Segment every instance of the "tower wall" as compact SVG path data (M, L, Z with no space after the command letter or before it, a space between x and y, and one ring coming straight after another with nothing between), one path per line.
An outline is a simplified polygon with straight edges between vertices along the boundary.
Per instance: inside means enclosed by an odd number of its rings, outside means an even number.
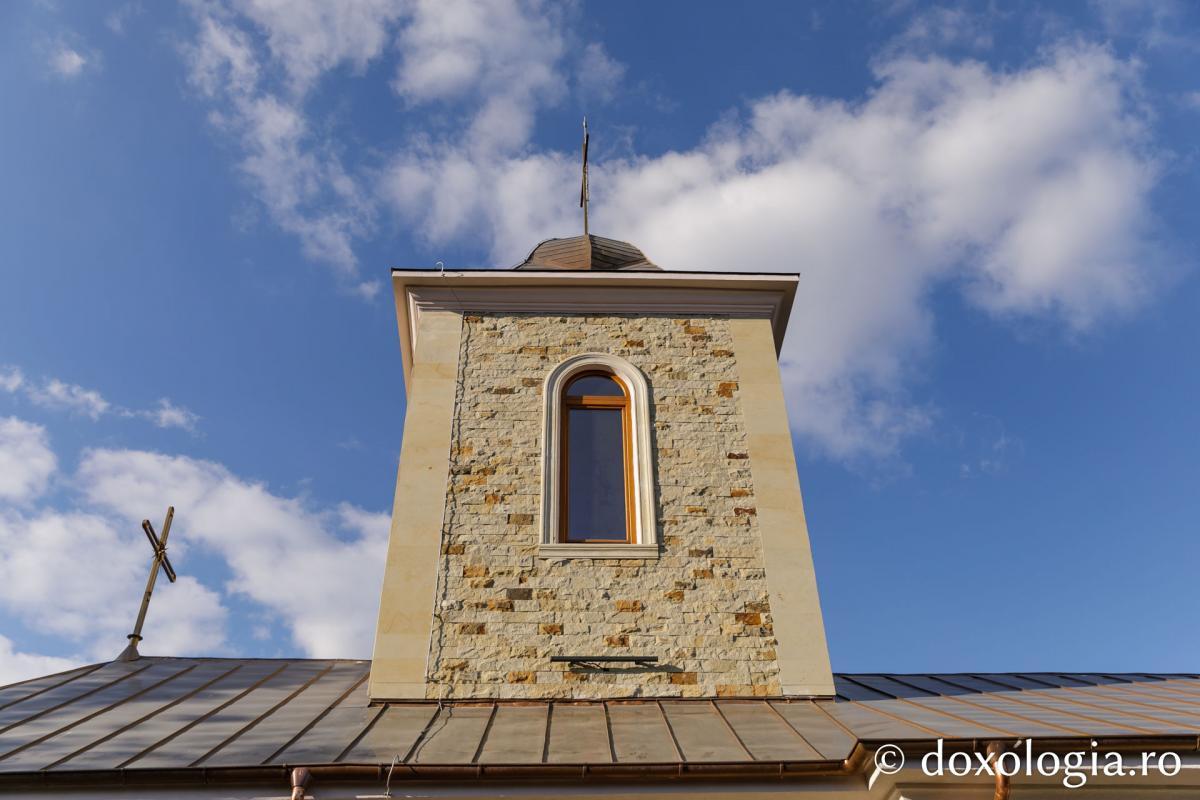
M394 275L408 403L369 692L373 700L432 698L571 698L641 696L830 696L834 689L777 359L796 278L752 275L550 275L481 272ZM636 546L543 543L544 488L545 385L558 366L585 353L619 359L646 379L637 396L648 400L648 432L635 435L653 472L652 508L637 520L655 520L650 546L641 527ZM552 662L551 656L657 656L655 666L622 664L606 671Z
M739 399L737 362L727 318L652 316L551 316L527 314L468 314L463 321L435 615L428 669L428 696L572 697L643 695L690 696L780 694L775 641L754 492L746 427ZM606 352L624 357L644 372L651 387L651 421L661 554L658 558L540 558L537 522L541 503L542 392L546 373L564 358L583 352ZM628 655L656 655L661 668L583 671L548 661L551 655Z

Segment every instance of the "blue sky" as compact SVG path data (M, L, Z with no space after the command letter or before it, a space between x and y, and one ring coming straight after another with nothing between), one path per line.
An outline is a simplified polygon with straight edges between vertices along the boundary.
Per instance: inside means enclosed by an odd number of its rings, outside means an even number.
M385 285L389 266L512 266L542 237L576 234L579 118L587 112L592 132L593 231L632 241L665 268L792 271L804 276L784 356L785 384L835 670L1196 670L1200 645L1185 632L1200 595L1194 584L1200 444L1195 206L1200 193L1195 132L1200 115L1200 13L1189 3L1119 1L1039 4L759 3L732 14L726 4L451 2L46 2L0 8L0 553L0 682L117 654L136 611L148 555L136 522L179 508L171 545L182 580L157 592L143 651L161 653L368 657L404 410L394 313Z

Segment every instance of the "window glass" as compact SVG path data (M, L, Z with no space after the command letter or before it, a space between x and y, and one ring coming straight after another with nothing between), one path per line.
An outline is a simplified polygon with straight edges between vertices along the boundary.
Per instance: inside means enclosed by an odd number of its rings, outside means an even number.
M626 541L626 502L623 410L618 408L584 407L567 407L566 412L566 449L567 453L566 498L567 505L566 536L567 541L597 540ZM599 376L587 376L575 384L595 379L620 388L613 380Z
M595 396L610 396L621 397L625 394L620 384L610 376L595 374L588 374L575 379L567 388L566 394L570 397Z

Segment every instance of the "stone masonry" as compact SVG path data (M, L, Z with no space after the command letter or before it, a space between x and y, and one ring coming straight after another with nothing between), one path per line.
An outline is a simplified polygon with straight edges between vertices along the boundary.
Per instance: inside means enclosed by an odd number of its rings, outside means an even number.
M488 697L511 698L658 696L759 696L780 694L775 646L734 355L726 319L653 316L569 316L509 313L468 315L464 318L447 498L427 680L429 697ZM542 387L549 370L567 357L587 351L621 355L643 371L649 383L661 557L657 559L539 559ZM655 669L620 664L609 672L549 663L550 655L658 655Z

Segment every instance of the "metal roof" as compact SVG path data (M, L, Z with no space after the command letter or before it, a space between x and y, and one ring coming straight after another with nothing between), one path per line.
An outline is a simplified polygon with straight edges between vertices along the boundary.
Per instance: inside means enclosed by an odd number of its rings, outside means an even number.
M658 271L659 267L648 260L641 250L629 243L594 235L583 235L574 237L548 239L538 244L522 264L514 269L537 270Z
M755 698L417 702L370 706L366 692L369 661L216 659L144 657L136 661L99 664L0 688L0 784L47 773L204 769L282 765L389 765L395 757L414 773L422 766L473 767L480 771L496 765L695 766L713 764L841 766L860 743L913 742L941 738L958 740L1103 738L1107 740L1195 737L1200 733L1200 676L1193 674L992 673L950 674L842 674L835 676L838 699Z

